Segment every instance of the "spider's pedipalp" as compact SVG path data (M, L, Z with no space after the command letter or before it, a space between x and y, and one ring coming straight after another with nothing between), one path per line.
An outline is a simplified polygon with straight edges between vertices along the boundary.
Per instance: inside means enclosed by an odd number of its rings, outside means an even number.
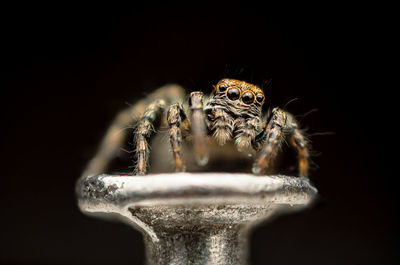
M220 108L214 108L211 112L212 119L211 128L212 132L213 130L213 135L216 139L219 145L224 145L227 141L231 139L232 137L234 126L234 120L232 116L227 113L224 109Z
M260 119L257 117L253 117L251 118L237 118L235 121L235 132L234 130L235 138L235 143L239 151L241 151L251 147L252 143L255 139L260 123Z
M193 143L193 148L195 152L195 156L198 164L201 165L206 165L208 161L207 138L207 129L205 121L205 117L203 107L203 100L204 96L202 92L192 92L190 95L189 101L191 128Z
M181 153L182 137L182 133L180 128L182 121L187 121L187 118L185 114L181 105L177 104L174 104L169 107L167 115L167 120L169 128L169 136L171 145L171 149L173 154L175 167L177 171L184 171L184 166Z

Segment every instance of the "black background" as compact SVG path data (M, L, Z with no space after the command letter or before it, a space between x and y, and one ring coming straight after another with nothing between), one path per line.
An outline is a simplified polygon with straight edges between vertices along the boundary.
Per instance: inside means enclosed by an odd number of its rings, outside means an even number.
M320 195L315 206L300 213L280 217L256 230L252 237L251 264L396 264L395 244L398 234L398 224L395 163L392 143L397 141L395 85L385 83L390 73L387 67L391 60L390 43L395 31L391 31L390 7L362 4L286 5L280 7L236 2L190 4L153 2L148 4L127 6L54 4L4 6L1 10L1 112L2 116L1 143L1 194L2 200L0 261L5 264L141 264L144 258L141 235L127 226L88 218L78 211L74 195L74 185L86 163L93 154L105 130L116 113L154 89L168 82L178 82L190 90L210 91L211 85L226 75L226 68L241 69L253 74L253 81L257 83L272 79L266 95L271 106L282 106L294 97L299 99L286 107L290 111L298 115L318 107L317 111L301 119L309 134L331 131L335 134L310 136L317 155L313 159L317 166L310 176Z

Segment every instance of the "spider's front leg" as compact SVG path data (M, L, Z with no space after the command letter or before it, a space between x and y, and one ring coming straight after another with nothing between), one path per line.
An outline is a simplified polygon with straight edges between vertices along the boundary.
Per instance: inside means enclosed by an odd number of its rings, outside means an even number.
M299 158L299 175L302 177L308 177L309 158L308 143L305 137L301 131L296 121L292 115L276 107L272 112L269 121L266 125L263 132L256 138L256 142L253 145L255 149L260 149L263 142L265 143L254 165L252 170L254 174L262 174L263 170L271 164L277 153L284 139L285 133L289 133L289 143L297 149Z
M190 94L189 103L190 112L191 128L193 146L197 162L199 165L203 165L207 164L208 160L207 139L207 127L205 121L205 116L203 106L203 100L204 96L202 92L193 92Z
M191 92L189 99L190 117L191 123L188 119L183 108L180 104L174 104L169 107L167 116L167 120L169 128L169 135L176 171L184 171L184 165L181 153L182 139L182 128L187 134L190 129L192 136L193 146L197 162L201 165L205 165L208 160L208 155L206 145L207 136L206 132L207 128L205 122L205 117L203 109L203 92Z
M276 107L272 112L270 117L263 131L256 139L256 143L253 143L254 148L257 150L262 148L258 157L253 166L252 170L254 174L262 174L264 169L270 165L272 161L275 157L280 147L283 140L283 131L286 121L286 113L282 110ZM264 141L266 143L263 147L261 146Z

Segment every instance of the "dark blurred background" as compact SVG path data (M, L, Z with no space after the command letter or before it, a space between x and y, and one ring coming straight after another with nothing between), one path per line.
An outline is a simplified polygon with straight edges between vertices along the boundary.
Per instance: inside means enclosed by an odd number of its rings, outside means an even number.
M294 114L303 114L315 108L319 110L300 119L303 126L307 128L316 154L311 179L320 192L314 207L298 213L280 217L256 230L252 237L251 264L396 264L397 256L395 244L398 239L398 203L394 154L396 138L396 98L393 86L385 83L390 73L385 69L391 60L390 45L392 37L390 7L334 3L321 5L291 4L280 6L225 1L216 3L199 2L190 4L153 2L141 5L69 4L15 4L1 8L1 160L2 205L0 261L5 264L141 264L145 257L141 235L127 226L88 218L78 211L74 195L74 185L86 163L94 153L101 138L115 114L164 83L178 82L190 91L200 90L208 93L219 78L243 71L249 80L259 84L271 79L266 95L271 106L282 106L294 98L299 98L285 108ZM318 135L327 131L335 134Z

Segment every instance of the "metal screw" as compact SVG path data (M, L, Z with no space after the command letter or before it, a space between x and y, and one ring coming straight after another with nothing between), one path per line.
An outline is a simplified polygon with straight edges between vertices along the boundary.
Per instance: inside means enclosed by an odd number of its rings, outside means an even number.
M88 177L82 177L77 184L78 203L80 208L84 213L100 217L115 216L121 220L130 224L143 233L146 249L146 261L148 265L169 264L229 264L234 265L247 264L248 258L248 234L255 226L269 217L285 211L299 210L310 203L317 191L307 180L288 176L266 176L258 177L253 175L243 174L208 173L175 173L141 176L119 175L103 175Z

